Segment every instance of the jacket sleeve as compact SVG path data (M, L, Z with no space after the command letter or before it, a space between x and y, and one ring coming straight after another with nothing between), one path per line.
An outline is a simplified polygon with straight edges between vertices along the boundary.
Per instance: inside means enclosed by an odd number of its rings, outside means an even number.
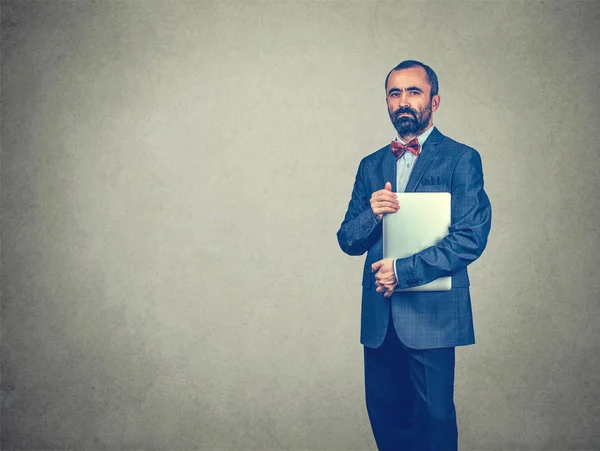
M366 252L381 234L381 220L377 219L371 209L370 200L372 193L367 191L364 179L364 159L360 164L357 173L351 197L345 217L337 233L337 238L341 249L346 253L350 255L361 255Z
M453 172L451 189L452 201L452 221L448 235L441 240L438 244L425 249L409 257L396 260L395 265L399 288L407 288L428 283L440 277L450 276L462 269L479 257L485 248L491 225L491 206L487 195L484 190L484 184L481 159L478 153L474 149L468 148L459 158Z

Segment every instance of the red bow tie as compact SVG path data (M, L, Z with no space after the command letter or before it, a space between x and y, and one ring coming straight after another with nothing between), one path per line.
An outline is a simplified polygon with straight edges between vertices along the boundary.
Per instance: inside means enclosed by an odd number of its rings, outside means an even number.
M405 145L395 140L391 142L391 149L394 155L398 158L403 155L406 150L410 151L412 153L417 156L420 154L421 146L417 138L414 138Z

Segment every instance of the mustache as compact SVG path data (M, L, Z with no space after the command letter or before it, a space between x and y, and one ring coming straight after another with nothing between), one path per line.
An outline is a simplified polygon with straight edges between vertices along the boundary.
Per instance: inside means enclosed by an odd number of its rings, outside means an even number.
M393 116L394 120L397 120L401 114L410 114L415 120L417 116L416 111L415 111L409 107L402 107L393 112Z

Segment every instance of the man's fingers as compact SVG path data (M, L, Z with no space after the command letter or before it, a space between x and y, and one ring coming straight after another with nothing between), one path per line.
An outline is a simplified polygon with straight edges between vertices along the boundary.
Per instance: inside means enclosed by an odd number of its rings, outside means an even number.
M371 208L375 216L381 221L383 214L390 213L395 213L399 210L400 206L397 198L395 194L390 191L385 190L381 190L373 193L370 200Z
M376 281L376 286L387 287L387 288L391 287L397 283L395 279L396 278L387 278L383 279L380 279Z
M384 208L393 210L395 212L399 210L399 206L390 202L375 202L372 207L374 210L378 209L382 209Z
M385 190L381 190L374 192L371 197L371 200L377 202L375 201L380 201L387 200L393 202L398 203L398 199L395 193Z
M372 210L374 214L379 215L386 213L396 213L400 208L398 203L394 201L386 200L379 201L375 201L371 202Z
M392 188L391 182L386 182L384 189L391 192Z
M373 211L374 214L378 216L378 215L389 214L393 214L397 212L397 209L395 209L392 207L386 207L382 208L375 208Z
M393 293L396 286L395 283L393 286L387 287L388 288L382 286L378 287L377 286L376 292L381 293L383 293L384 297L387 298L391 297L393 294Z
M373 193L370 200L371 208L373 212L377 217L378 219L382 219L383 214L390 213L394 213L398 211L400 207L398 200L395 194L388 190L384 189Z
M378 270L383 264L383 260L379 260L381 261L374 262L371 267L373 272L378 271Z
M398 208L399 204L397 200L393 199L374 199L371 203L372 205L376 207L381 206L390 206Z
M373 198L375 199L371 199L370 203L372 208L383 206L391 206L399 210L400 206L400 205L398 201L394 198L395 199L385 198Z

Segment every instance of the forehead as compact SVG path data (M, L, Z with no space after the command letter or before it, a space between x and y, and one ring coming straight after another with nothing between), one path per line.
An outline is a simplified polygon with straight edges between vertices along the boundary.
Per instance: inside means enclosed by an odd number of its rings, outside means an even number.
M425 92L429 92L430 88L427 78L427 72L421 67L418 66L405 69L397 70L391 72L387 82L386 92L393 88L397 88L403 90L409 87L419 87Z

